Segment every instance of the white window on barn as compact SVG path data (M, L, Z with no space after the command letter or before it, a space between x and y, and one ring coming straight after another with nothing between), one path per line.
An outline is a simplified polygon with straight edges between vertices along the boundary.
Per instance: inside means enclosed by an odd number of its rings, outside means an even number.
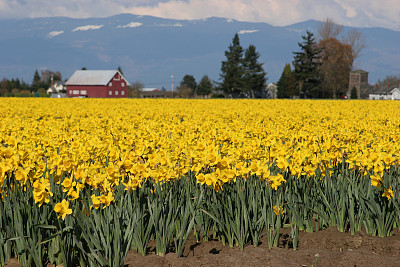
M109 95L112 95L112 91L109 91Z
M73 90L73 94L76 95L80 94L79 93L79 90Z
M119 93L119 91L115 91L115 95L118 95Z
M122 82L121 85L123 88L125 85L125 83Z
M86 95L87 94L87 90L81 90L80 93L82 95Z
M125 95L125 91L121 91L121 95Z
M110 88L112 86L112 82L110 82L109 84Z
M69 91L70 96L73 92L72 90L69 90Z
M118 75L117 74L114 78L114 80L120 81L118 80L120 80L120 76Z

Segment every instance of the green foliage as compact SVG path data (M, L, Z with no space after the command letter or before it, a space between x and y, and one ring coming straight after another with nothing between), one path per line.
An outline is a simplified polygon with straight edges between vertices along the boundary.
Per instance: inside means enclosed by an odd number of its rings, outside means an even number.
M300 97L305 98L319 98L322 96L320 90L321 76L320 78L319 68L321 63L319 61L319 55L322 49L317 47L313 33L307 31L307 36L302 36L303 42L298 44L300 48L301 52L293 52L294 56L293 67L294 65L294 73L299 87L300 93Z
M123 76L123 72L120 66L119 65L118 70Z
M31 85L29 89L30 89L31 92L37 92L39 88L46 88L50 87L51 83L51 81L43 81L37 70L36 70L34 74L33 80Z
M36 70L34 74L32 84L34 85L39 84L39 83L41 80L41 78L38 72L38 70Z
M207 75L204 75L200 81L197 88L197 95L207 95L211 94L211 93L213 89L213 85L211 81Z
M181 82L180 81L180 86L184 86L193 90L194 92L197 88L197 84L195 78L191 75L186 74L183 78Z
M13 96L18 96L18 91L25 91L29 90L29 86L26 82L22 81L21 82L18 78L16 79L12 78L14 79L9 80L5 78L3 78L0 83L0 96L8 97Z
M45 203L40 207L35 203L32 194L33 187L22 186L13 175L4 179L2 200L0 204L0 265L4 266L10 258L17 257L23 266L43 266L48 264L70 266L121 266L125 260L129 249L133 249L146 256L149 241L153 236L157 242L156 253L161 256L169 252L174 252L181 256L189 235L193 233L199 241L208 241L210 230L213 236L232 247L237 246L242 249L249 244L258 245L261 237L266 235L269 248L277 247L280 236L280 229L285 226L291 228L289 243L297 250L299 231L315 232L334 225L342 232L357 233L364 226L368 235L376 235L382 237L390 236L393 229L400 224L400 187L398 183L400 172L399 166L388 167L382 177L383 181L380 187L372 186L369 174L364 174L364 170L351 169L344 159L331 169L326 169L324 174L319 168L314 176L304 175L291 176L287 170L281 170L273 164L270 167L271 173L282 173L286 181L275 190L269 185L268 180L263 180L258 176L237 177L236 181L224 185L222 190L216 191L206 185L198 184L192 172L181 178L167 183L161 183L147 180L142 187L135 190L128 190L121 184L114 189L114 201L108 207L96 209L92 208L91 194L97 194L85 187L81 193L81 201L70 201L73 214L68 216L63 220L57 217L54 207L56 203L68 197L49 172L44 175L50 175L51 190L54 194L49 203ZM394 198L386 198L382 193L390 187L394 190Z
M186 98L190 97L193 97L197 89L197 83L194 77L191 75L186 74L183 78L181 82L180 81L180 86L177 87L178 92L181 98L182 97Z
M357 92L356 86L355 88L354 86L351 90L351 93L350 98L353 99L358 99Z
M277 84L277 97L280 98L290 98L296 95L298 95L298 91L296 85L296 81L293 72L292 72L290 64L286 64L283 71L281 76Z
M266 73L263 68L263 63L259 62L260 54L256 50L255 46L251 45L244 51L240 43L238 34L235 34L231 44L225 52L226 61L222 61L220 77L222 81L219 86L226 96L231 97L263 97L263 94L266 87Z
M211 98L225 98L225 95L220 93L215 93L211 95Z
M232 43L225 52L226 61L222 61L221 66L221 72L220 77L222 81L220 84L221 89L227 96L234 97L239 97L243 91L244 83L243 79L244 71L242 63L243 57L243 49L240 43L239 37L237 33L236 33L232 41Z
M263 68L263 63L260 63L259 60L260 54L256 50L255 45L250 45L245 51L245 55L243 60L244 78L243 76L244 83L243 92L250 95L253 98L258 97L262 97L266 86L267 77L266 79L266 73Z

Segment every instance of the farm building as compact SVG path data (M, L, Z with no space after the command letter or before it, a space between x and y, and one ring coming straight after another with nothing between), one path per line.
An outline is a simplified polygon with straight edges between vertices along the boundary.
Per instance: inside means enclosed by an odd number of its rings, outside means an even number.
M119 98L128 96L128 88L129 84L123 76L118 70L76 70L66 83L67 93L68 97L83 97L106 98Z
M141 97L146 98L161 98L170 97L170 92L162 91L156 88L143 88L140 93Z
M66 90L65 83L60 81L56 81L48 88L47 93L50 94L57 94L61 93Z
M358 99L361 98L361 94L368 88L368 72L361 70L355 70L350 72L349 83L347 97L350 98L351 92L354 87L356 90Z
M371 94L369 94L369 99L372 100L400 100L400 88L394 88L394 89L383 92Z

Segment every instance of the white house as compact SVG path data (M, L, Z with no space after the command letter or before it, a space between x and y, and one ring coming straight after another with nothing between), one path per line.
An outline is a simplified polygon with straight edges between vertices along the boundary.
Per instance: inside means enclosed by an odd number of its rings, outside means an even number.
M372 100L400 100L400 88L395 88L387 92L376 94L369 94L369 99Z
M60 81L55 81L57 82L54 82L53 86L50 86L47 91L48 94L56 93L57 94L64 90L66 90L65 85L64 83Z
M267 86L267 92L268 98L275 99L277 98L277 84L273 83L269 83Z
M400 88L394 88L391 92L391 99L394 100L400 100Z

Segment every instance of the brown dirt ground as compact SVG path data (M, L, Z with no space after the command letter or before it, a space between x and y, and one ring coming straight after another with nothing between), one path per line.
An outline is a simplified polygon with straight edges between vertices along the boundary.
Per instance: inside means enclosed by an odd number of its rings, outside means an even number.
M155 243L151 241L148 247L148 256L142 256L134 251L130 251L125 262L126 266L148 266L152 267L159 266L240 266L318 266L400 266L400 233L398 229L393 230L393 236L383 238L367 236L364 231L352 235L348 233L340 233L334 226L325 230L313 233L300 232L298 250L293 250L289 236L289 229L282 229L278 248L268 249L267 238L263 237L260 245L256 247L249 245L242 251L238 247L232 248L225 246L219 241L213 241L197 243L192 234L188 240L182 257L178 258L176 253L168 253L163 257L155 255ZM12 258L6 266L21 266L16 260Z

